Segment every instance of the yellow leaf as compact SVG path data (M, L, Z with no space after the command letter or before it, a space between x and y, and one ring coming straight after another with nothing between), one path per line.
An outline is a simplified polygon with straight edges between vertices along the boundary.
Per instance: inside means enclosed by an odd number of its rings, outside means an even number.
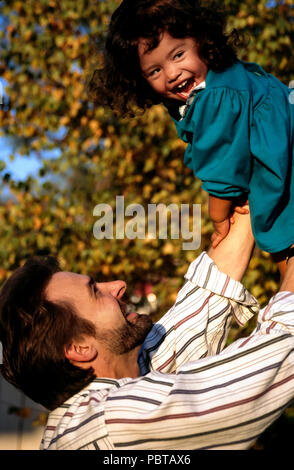
M152 190L152 186L149 184L147 184L143 186L143 197L147 199L151 197L150 196Z
M108 264L103 264L100 268L102 273L104 276L108 276L110 273L110 268Z
M173 253L174 252L174 248L172 243L168 242L164 245L162 252L164 255L168 255Z
M68 116L62 116L60 120L60 122L59 120L61 126L66 126L69 122L70 120Z
M64 95L64 91L60 88L58 89L53 89L51 92L52 95L56 101L61 101L61 99L62 99Z

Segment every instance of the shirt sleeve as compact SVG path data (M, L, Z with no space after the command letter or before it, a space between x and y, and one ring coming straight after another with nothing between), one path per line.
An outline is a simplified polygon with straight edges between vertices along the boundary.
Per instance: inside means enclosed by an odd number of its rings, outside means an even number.
M147 373L150 369L168 373L175 373L181 365L189 361L193 361L207 356L219 353L225 346L233 316L240 325L244 325L253 315L259 311L259 306L256 300L244 287L241 283L232 279L224 273L220 272L215 264L205 251L198 258L191 263L185 276L186 282L178 294L175 305L156 323L146 339L139 361L142 374Z
M224 88L216 88L199 93L192 104L192 108L185 119L192 121L193 135L192 140L186 149L185 162L202 182L203 189L213 195L220 197L236 197L249 191L249 182L252 164L250 156L250 124L251 112L250 93Z

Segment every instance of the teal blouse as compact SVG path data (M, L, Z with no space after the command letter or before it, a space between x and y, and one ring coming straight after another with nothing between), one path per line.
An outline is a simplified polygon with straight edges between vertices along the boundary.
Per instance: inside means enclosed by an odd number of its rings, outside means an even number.
M260 248L271 253L283 250L294 242L294 177L293 170L294 148L294 105L290 103L289 95L292 90L254 63L248 63L238 60L234 65L221 72L209 71L206 78L206 88L197 92L183 120L174 112L169 110L181 139L188 143L184 159L185 163L202 182L203 189L215 196L232 198L248 193L253 232L257 243Z

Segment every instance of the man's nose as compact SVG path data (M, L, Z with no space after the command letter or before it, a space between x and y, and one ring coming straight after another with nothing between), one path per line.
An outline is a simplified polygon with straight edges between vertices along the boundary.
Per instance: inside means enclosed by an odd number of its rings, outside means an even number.
M103 283L101 283L97 286L105 293L110 294L114 297L120 299L124 294L127 286L125 282L121 280L116 280L118 281L114 281Z

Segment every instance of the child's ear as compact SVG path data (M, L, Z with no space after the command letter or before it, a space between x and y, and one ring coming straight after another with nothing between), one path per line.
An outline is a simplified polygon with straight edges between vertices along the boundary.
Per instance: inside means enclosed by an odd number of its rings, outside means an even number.
M84 341L78 341L72 343L68 345L64 348L65 356L69 360L74 363L86 363L91 362L98 356L98 352L94 346L90 342Z

